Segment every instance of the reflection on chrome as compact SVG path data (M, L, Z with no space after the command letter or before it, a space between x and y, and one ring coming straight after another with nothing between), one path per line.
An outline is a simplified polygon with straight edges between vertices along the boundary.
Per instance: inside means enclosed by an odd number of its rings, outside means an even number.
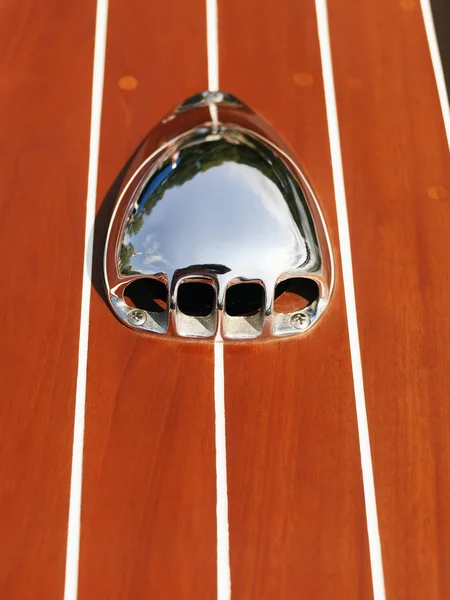
M218 92L205 92L187 100L157 126L147 137L133 160L121 191L110 226L105 253L105 279L110 303L120 320L134 330L185 337L212 338L219 332L224 339L248 339L304 333L312 327L328 304L333 284L333 270L330 244L321 212L310 186L283 143L265 122L234 97ZM317 296L300 309L278 312L274 303L279 283L290 278L311 279L316 282ZM145 306L146 299L132 297L130 290L134 281L143 278L157 280L166 286L168 301L156 310ZM142 309L138 325L126 317L133 307ZM186 281L199 284L185 287L182 306L178 304L178 289Z

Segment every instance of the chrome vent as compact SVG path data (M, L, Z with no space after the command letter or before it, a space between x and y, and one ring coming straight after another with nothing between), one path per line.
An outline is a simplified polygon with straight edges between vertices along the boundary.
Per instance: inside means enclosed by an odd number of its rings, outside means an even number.
M333 268L329 240L318 204L309 184L283 144L263 121L236 99L221 93L206 92L187 101L162 121L148 136L132 162L120 194L110 226L105 254L105 281L112 308L121 321L138 331L199 339L211 339L219 335L228 340L266 338L305 332L316 322L328 304L333 285Z

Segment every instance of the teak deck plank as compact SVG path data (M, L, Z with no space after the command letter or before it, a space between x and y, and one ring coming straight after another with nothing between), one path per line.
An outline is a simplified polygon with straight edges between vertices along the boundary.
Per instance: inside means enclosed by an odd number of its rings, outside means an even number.
M439 101L419 3L411 1L368 0L361 4L345 0L338 6L330 2L330 24L353 257L356 296L370 436L371 440L387 598L436 600L450 597L450 460L450 317L446 301L450 292L450 277L446 263L449 245L450 160Z
M63 595L80 310L88 156L95 1L85 0L72 4L48 0L43 12L40 2L27 1L19 3L2 3L0 25L1 52L0 71L2 130L0 149L1 172L0 187L2 275L3 289L0 316L1 346L0 377L0 597L7 599L59 599Z

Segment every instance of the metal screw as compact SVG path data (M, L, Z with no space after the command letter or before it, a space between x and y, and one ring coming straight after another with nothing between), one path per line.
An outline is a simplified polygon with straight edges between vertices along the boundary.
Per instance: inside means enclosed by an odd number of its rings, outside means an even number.
M128 322L132 325L135 326L143 325L146 322L147 316L145 312L139 309L133 309L128 312L126 317Z
M307 328L310 324L311 320L310 321L310 317L307 313L301 312L294 314L291 318L291 322L292 326L296 328L296 329L303 330Z

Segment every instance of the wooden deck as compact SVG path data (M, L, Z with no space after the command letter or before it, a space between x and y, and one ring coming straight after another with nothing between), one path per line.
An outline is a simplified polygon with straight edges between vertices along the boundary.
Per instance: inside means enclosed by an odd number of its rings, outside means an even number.
M330 233L336 268L336 288L329 308L317 328L299 339L261 344L225 343L224 358L230 576L233 600L385 600L403 600L444 600L450 596L450 316L449 311L450 195L449 146L419 0L329 0L329 23L363 378L376 500L384 579L374 570L373 523L367 509L367 482L362 477L361 396L349 333L355 316L347 314L350 290L344 283L334 183L338 166L330 150L330 115L327 110L315 0L218 0L220 88L237 96L266 118L292 147L317 192ZM96 11L94 0L72 3L26 1L2 6L1 109L3 116L0 189L4 295L0 314L1 348L0 379L0 598L7 600L75 600L76 593L65 588L75 409L85 408L78 583L79 600L229 600L217 581L214 344L147 339L121 326L106 305L102 281L102 257L105 237L123 168L147 132L180 101L208 87L205 0L173 0L168 4L138 0L109 0L95 223L91 292L86 383L78 362L89 163L93 165L91 111ZM450 10L445 0L433 4L444 70L450 81Z

